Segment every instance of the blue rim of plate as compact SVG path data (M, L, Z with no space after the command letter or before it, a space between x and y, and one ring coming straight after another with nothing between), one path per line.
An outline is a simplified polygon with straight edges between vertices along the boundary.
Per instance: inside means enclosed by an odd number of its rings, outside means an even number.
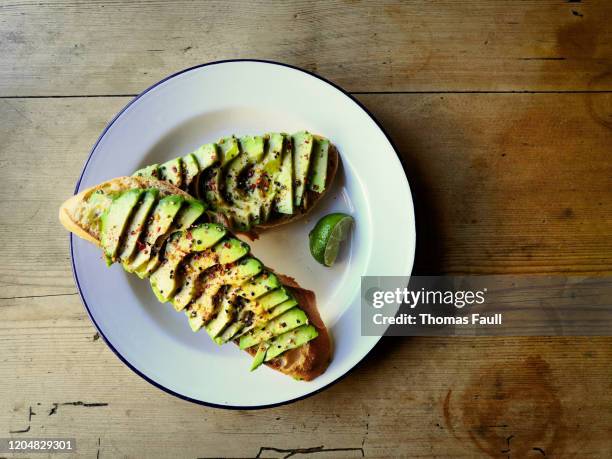
M276 403L253 406L223 405L192 398L174 391L162 385L149 377L133 366L112 344L106 337L94 318L82 292L75 266L73 236L71 232L69 238L72 274L80 297L91 321L106 344L121 361L136 374L149 383L161 390L180 399L209 407L233 410L254 410L278 407L302 400L315 395L344 379L369 355L380 342L380 338L376 343L356 364L339 377L322 387L307 394L291 399ZM88 165L98 145L114 123L128 108L148 92L165 82L184 73L209 66L234 62L255 62L281 66L296 70L314 77L338 90L350 99L370 117L387 139L400 162L408 185L409 192L411 193L408 180L405 171L405 165L397 150L395 145L380 123L368 109L351 94L336 84L310 71L285 63L270 60L245 58L243 59L231 59L208 62L181 70L164 78L146 89L134 98L122 109L115 116L107 125L92 148L84 165L75 187L74 194L78 193L81 182Z

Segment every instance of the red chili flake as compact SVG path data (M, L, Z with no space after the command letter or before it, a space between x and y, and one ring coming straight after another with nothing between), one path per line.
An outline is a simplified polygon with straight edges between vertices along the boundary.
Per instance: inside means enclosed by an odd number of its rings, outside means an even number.
M186 239L188 240L192 240L193 238L193 236L191 232L189 230L186 234Z
M230 247L231 249L231 245L229 241L228 241L224 243L224 247L229 249Z
M177 173L178 171L176 166L173 166L172 169L173 172Z

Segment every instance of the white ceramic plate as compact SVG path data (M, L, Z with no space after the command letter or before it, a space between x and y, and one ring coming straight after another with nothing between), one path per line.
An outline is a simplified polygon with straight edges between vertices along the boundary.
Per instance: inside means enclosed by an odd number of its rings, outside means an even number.
M128 104L107 127L92 150L76 188L76 192L106 180L131 173L142 166L176 157L223 136L306 129L327 136L338 148L343 162L332 190L307 218L265 233L252 245L253 253L266 264L279 272L295 277L302 286L316 292L320 313L331 333L334 343L333 359L327 371L312 382L301 382L264 367L253 373L248 372L251 358L233 345L217 347L204 332L192 333L183 314L157 302L146 282L123 272L120 266L105 267L99 249L73 236L71 243L74 276L84 304L100 333L114 352L133 370L151 383L172 394L198 403L229 408L261 408L299 399L322 389L342 377L372 349L380 338L360 336L360 278L364 275L410 276L415 248L415 231L412 199L408 183L394 148L373 117L355 100L334 85L313 74L285 65L262 61L240 60L207 64L180 72L154 85ZM332 211L343 211L353 215L357 223L350 240L333 269L320 266L310 257L307 234L320 217Z

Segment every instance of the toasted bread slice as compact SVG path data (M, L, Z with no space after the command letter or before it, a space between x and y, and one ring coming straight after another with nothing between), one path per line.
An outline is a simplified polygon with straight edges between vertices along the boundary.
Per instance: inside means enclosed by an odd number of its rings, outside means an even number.
M315 296L313 292L301 288L294 279L282 275L278 275L282 282L294 295L300 307L307 315L311 324L317 329L318 337L299 347L288 351L276 358L266 363L269 367L298 379L309 381L323 373L329 364L331 357L331 341L328 331L320 317L317 309ZM59 211L59 220L65 228L77 236L100 247L100 235L97 225L91 224L82 210L88 208L86 204L93 193L100 192L107 194L135 188L145 189L150 188L158 189L161 197L171 195L180 195L186 198L193 199L190 195L167 182L151 178L138 177L130 176L117 178L87 189L64 202ZM246 350L250 354L254 354L256 349L251 348Z
M290 223L303 217L310 213L317 204L329 191L337 173L339 167L340 157L338 151L334 145L330 143L329 148L327 162L327 171L324 191L319 193L307 187L304 194L304 200L307 204L303 207L295 208L295 213L290 215L286 214L275 213L272 219L264 223L252 226L246 231L235 228L230 218L220 210L214 211L216 221L222 222L233 231L252 240L257 239L259 234L267 229L284 225ZM206 170L202 170L197 175L192 181L188 191L197 196L197 189L200 185L199 182Z

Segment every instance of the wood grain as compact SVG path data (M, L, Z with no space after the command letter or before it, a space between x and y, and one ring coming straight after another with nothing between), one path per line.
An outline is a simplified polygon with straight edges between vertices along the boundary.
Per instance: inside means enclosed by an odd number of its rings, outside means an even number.
M0 240L5 250L0 276L3 294L0 303L0 436L77 436L80 457L165 457L170 449L178 457L282 457L292 452L327 457L465 457L572 457L607 457L612 455L612 338L385 338L370 357L340 383L314 397L283 407L258 412L214 410L180 401L149 385L124 366L97 336L80 303L70 273L66 235L57 222L57 206L71 192L85 157L106 122L130 99L124 98L0 99L0 151L1 179ZM418 273L467 272L490 273L545 272L610 273L612 265L612 176L609 94L409 94L405 95L362 95L361 100L379 117L397 145L415 194L421 238L417 263ZM331 451L314 452L320 446Z
M377 116L396 144L414 193L419 236L415 273L422 274L612 273L612 28L611 1L463 1L415 2L335 0L320 3L301 0L264 2L8 0L0 4L0 237L4 252L0 278L0 437L77 437L80 457L181 457L477 457L612 457L612 338L385 338L360 366L332 388L296 404L262 411L220 411L183 402L154 388L125 367L97 335L80 303L70 271L67 236L57 221L57 207L71 193L86 156L106 123L137 93L174 71L213 60L254 57L281 61L314 71L357 94L361 101Z
M1 370L0 390L7 395L0 399L0 426L3 435L30 428L28 432L11 436L76 436L80 457L119 457L166 457L170 448L177 457L254 457L264 447L292 450L322 446L345 451L330 452L326 457L376 457L506 457L508 447L512 457L538 457L536 448L543 450L548 457L608 457L612 452L610 441L612 406L611 340L607 338L487 338L473 339L451 338L390 338L382 341L371 356L340 383L316 396L288 406L260 411L226 411L197 406L162 393L129 371L96 336L77 297L2 302L0 307L16 309L0 326ZM264 457L284 457L266 449Z
M334 81L350 91L583 91L612 90L612 30L609 26L612 5L609 1L569 2L554 0L520 2L471 0L465 1L414 2L337 0L325 2L313 2L300 0L267 2L185 1L63 1L8 0L0 5L0 45L2 56L0 71L0 96L89 95L131 94L139 92L168 74L190 66L221 59L254 57L277 60L306 68Z

